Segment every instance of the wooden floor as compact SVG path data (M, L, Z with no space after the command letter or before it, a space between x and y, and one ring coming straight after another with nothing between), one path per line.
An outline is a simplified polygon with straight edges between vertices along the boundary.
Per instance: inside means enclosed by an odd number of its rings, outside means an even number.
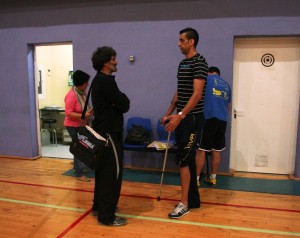
M295 237L300 236L300 196L293 196L213 189L200 189L202 205L200 209L194 209L186 216L177 220L168 219L167 215L174 207L180 197L180 186L163 186L162 201L158 202L156 199L158 188L157 184L136 183L124 181L119 205L120 213L128 218L129 224L124 227L106 227L98 225L96 218L89 213L92 203L94 181L89 183L81 182L72 177L60 175L72 166L69 160L49 159L44 158L33 161L0 158L1 163L0 170L0 237L18 238L23 237L37 237L41 238L54 237L121 237L136 238L149 237L154 238L167 237L180 238L187 237L196 238L207 237L212 238L233 237L237 238L250 237L266 237L271 238Z

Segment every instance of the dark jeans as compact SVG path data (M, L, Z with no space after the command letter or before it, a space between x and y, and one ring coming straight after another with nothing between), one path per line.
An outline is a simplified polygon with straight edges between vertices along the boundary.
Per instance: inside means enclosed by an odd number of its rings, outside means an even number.
M115 213L117 206L119 200L122 182L123 170L123 135L121 132L119 133L110 134L114 142L118 156L119 168L119 175L117 175L117 166L115 157L111 144L109 147L105 147L101 154L97 157L97 161L95 171L95 180L94 197L92 211L98 211L98 221L104 224L108 224L113 222L115 218Z
M84 168L86 168L86 167L78 158L74 157L74 162L73 169L76 176L79 177L83 176ZM73 141L76 140L76 128L74 127L66 127L67 130Z
M175 131L175 137L177 148L176 161L179 167L184 167L188 166L190 173L190 181L188 197L188 203L190 208L196 208L200 207L200 196L197 184L196 161L195 163L196 148L199 143L201 137L204 121L204 117L203 113L195 115L190 115L186 116L186 118L182 120L178 126Z

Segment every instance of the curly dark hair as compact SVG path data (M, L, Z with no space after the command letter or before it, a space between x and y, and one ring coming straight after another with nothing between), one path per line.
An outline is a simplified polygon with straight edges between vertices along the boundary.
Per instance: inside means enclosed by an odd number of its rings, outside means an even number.
M93 68L97 71L101 71L105 63L109 62L113 56L116 56L116 52L112 47L106 46L102 46L104 47L99 47L93 54L91 59L93 64Z

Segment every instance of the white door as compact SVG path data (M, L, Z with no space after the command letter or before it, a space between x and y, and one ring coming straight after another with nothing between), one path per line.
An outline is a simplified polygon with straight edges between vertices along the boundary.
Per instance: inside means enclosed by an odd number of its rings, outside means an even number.
M235 40L234 57L233 102L231 153L230 167L236 171L240 171L285 174L293 173L295 162L297 127L298 123L300 72L300 38L275 38L240 38Z

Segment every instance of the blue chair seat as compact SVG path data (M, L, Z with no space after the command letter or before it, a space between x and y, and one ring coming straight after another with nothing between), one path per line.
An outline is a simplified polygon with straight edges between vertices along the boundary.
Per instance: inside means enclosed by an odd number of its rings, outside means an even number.
M136 145L128 144L124 144L123 148L126 150L126 149L129 150L142 150L146 149L146 146L148 145Z

